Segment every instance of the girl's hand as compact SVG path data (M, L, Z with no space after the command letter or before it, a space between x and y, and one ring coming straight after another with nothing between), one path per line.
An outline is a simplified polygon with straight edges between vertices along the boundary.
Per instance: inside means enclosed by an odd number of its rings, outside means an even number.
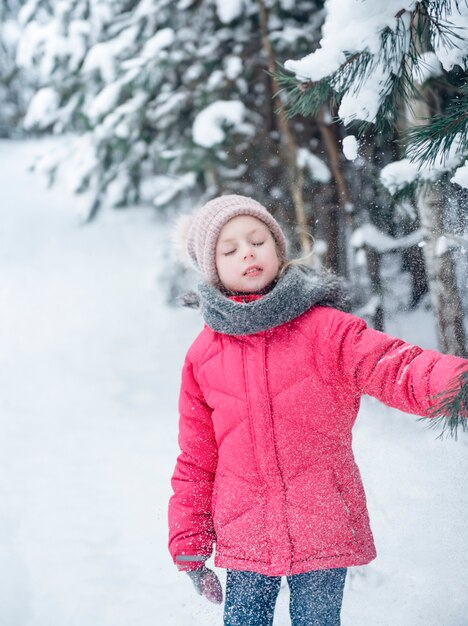
M215 572L204 566L202 568L187 572L193 583L197 592L201 595L205 597L211 602L217 604L221 604L223 600L223 594L221 584Z

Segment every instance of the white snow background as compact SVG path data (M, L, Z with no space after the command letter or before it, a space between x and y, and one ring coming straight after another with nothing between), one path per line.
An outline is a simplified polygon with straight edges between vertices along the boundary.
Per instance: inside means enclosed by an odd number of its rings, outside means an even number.
M80 226L77 217L80 201L57 188L46 191L25 167L40 146L39 142L16 143L4 141L0 146L0 626L208 626L222 623L222 611L196 595L187 576L177 572L168 555L166 514L170 478L177 453L177 398L181 365L186 349L202 324L197 312L167 307L158 279L165 267L167 228L151 210L104 211L93 225ZM349 570L342 614L342 626L466 626L468 622L468 541L467 438L441 441L413 417L392 410L371 399L364 399L355 431L355 454L363 475L379 558L367 567ZM425 347L435 347L431 315L421 310L410 314L394 313L387 331ZM282 586L274 626L288 625L288 588Z

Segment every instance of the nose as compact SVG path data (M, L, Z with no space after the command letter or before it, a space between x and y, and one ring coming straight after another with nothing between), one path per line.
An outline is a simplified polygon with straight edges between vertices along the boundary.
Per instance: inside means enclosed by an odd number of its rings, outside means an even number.
M252 245L247 243L246 243L243 251L244 255L243 253L244 260L245 259L249 257L253 257L254 255L254 249Z

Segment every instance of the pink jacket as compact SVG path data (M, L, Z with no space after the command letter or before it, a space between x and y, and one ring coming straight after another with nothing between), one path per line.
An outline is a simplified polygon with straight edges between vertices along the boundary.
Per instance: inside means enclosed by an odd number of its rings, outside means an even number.
M195 569L210 555L216 542L216 566L251 571L269 575L292 575L316 569L355 566L370 562L376 555L360 474L353 457L351 432L363 393L371 395L388 405L416 415L424 415L431 405L430 397L447 388L452 379L467 368L467 360L416 347L366 327L364 320L329 307L315 306L298 317L270 330L239 336L218 333L205 326L187 353L182 377L179 442L181 450L172 479L174 494L169 503L170 553L180 569Z

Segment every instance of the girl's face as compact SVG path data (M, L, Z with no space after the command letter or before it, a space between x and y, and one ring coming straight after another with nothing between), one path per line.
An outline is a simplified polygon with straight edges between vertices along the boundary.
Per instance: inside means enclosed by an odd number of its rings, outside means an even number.
M275 240L267 226L257 218L247 215L240 215L228 221L221 230L216 246L216 261L217 271L222 284L230 291L252 293L260 291L266 287L277 277L280 267Z

